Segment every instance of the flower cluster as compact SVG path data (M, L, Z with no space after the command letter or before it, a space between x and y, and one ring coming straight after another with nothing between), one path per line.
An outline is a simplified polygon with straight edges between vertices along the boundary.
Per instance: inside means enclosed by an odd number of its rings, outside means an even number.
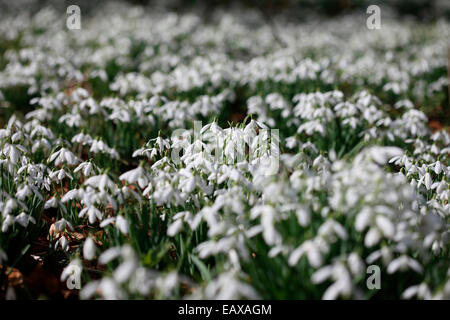
M264 17L254 11L213 13L208 23L195 11L181 14L114 3L83 18L83 29L76 33L66 29L54 7L17 15L12 19L0 12L0 270L31 255L44 264L36 247L37 239L45 242L47 254L65 266L59 277L63 282L78 276L81 282L80 299L194 298L199 299L353 299L388 298L450 299L450 136L445 128L431 129L429 118L448 114L446 63L450 24L442 20L430 26L385 18L382 30L363 30L364 21L353 15L323 21L313 30L310 23L289 23L274 17L281 39L274 40L274 31ZM366 284L368 266L380 267L381 289L373 291ZM0 276L0 292L13 290Z

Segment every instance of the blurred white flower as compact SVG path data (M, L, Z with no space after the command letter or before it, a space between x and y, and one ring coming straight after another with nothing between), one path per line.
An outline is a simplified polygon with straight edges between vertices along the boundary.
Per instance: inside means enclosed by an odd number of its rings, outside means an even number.
M96 251L96 246L92 238L90 237L88 237L85 241L83 248L83 255L86 260L91 260L95 257Z

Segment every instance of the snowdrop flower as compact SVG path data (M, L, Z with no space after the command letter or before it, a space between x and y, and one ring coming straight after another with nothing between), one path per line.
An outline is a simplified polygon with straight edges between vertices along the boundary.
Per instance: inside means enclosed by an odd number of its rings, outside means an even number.
M30 222L34 224L36 224L36 220L31 216L26 214L23 212L22 213L15 217L15 222L19 223L21 226L26 227L28 224Z
M70 200L73 200L79 198L81 194L82 196L82 191L81 191L77 189L74 189L70 190L66 193L64 195L61 199L61 202L64 203Z
M336 281L324 292L322 299L327 300L332 300L336 299L340 296L344 297L348 297L352 294L353 288L352 279L350 274L343 264L339 261L331 266L327 266L320 269L313 274L311 279L313 283L320 283L329 278L331 278Z
M427 190L430 190L431 187L433 182L431 176L429 172L427 172L424 177L424 183Z
M303 243L297 248L293 251L291 253L288 260L289 265L292 266L296 265L302 256L306 255L310 264L316 268L322 266L322 255L319 247L313 240L308 240Z
M268 256L271 258L275 257L280 254L285 254L285 255L289 253L289 248L286 246L279 245L275 246L269 251Z
M341 224L332 219L327 219L326 222L321 225L318 231L318 235L323 237L329 241L334 243L337 239L336 238L336 234L341 240L345 240L349 237L348 236L347 232Z
M96 249L95 243L91 237L88 237L85 241L83 248L83 255L86 260L91 260L95 257Z
M113 192L117 190L117 187L115 183L109 178L107 174L104 174L100 175L92 176L84 182L84 185L90 186L94 188L98 188L101 191L111 190Z
M55 250L59 247L61 247L62 250L67 251L69 250L69 243L65 236L61 236L56 242L54 247L55 249Z
M140 188L144 188L148 185L149 181L147 177L146 178L145 170L140 166L136 168L123 174L119 177L120 180L124 180L131 184L135 183L137 182Z
M275 210L270 206L267 205L265 206L254 207L251 212L251 216L253 219L261 215L261 224L263 228L263 236L267 244L272 245L277 243L281 241L281 237L274 227L275 218L276 214Z
M150 159L152 159L157 155L158 149L156 148L139 148L133 152L132 157L144 156Z
M393 254L391 249L388 247L383 247L380 249L375 251L368 256L367 255L366 261L368 264L372 264L381 257L383 259L383 263L387 264L391 262L393 258Z
M371 228L366 234L364 241L365 246L369 248L375 246L381 239L381 232L376 228Z
M375 220L378 227L382 234L383 233L387 238L391 238L394 236L395 232L395 227L391 220L385 216L381 215L377 215Z
M74 229L71 223L65 219L63 218L55 222L55 231L59 233L65 231L67 227L68 229L73 231Z
M102 153L109 154L112 158L117 159L119 158L117 151L112 148L111 148L105 143L101 140L99 140L93 139L89 151L96 154L97 153Z
M125 292L120 288L119 284L114 281L113 279L109 278L103 278L100 282L99 289L101 293L102 296L107 300L117 300L124 299L125 295Z
M405 100L401 100L395 103L394 107L398 109L403 107L407 109L411 109L415 107L414 106L412 102L410 100L404 99Z
M80 114L73 114L67 113L69 114L65 114L58 119L58 122L61 123L65 123L67 126L72 127L78 128L82 126L84 122Z
M77 258L75 258L66 266L61 274L61 278L60 276L61 281L66 281L69 277L70 276L74 276L75 278L79 278L81 277L82 265L81 261Z
M129 229L129 225L127 220L122 215L118 215L116 221L117 228L124 234L128 234Z
M90 162L81 162L74 170L75 173L81 171L85 177L88 177L94 174L94 168L92 163Z
M98 218L99 221L103 220L102 219L103 215L101 211L94 206L92 205L91 205L84 208L80 211L78 216L80 217L84 217L87 214L89 222L89 223L94 224Z
M163 295L164 296L170 296L170 294L175 288L179 282L180 280L178 274L175 272L170 272L170 273L163 277L158 277L156 280L156 285Z
M70 174L63 169L62 169L54 171L50 174L50 178L55 181L60 181L64 179L66 177L70 178L72 181L73 177Z
M51 198L45 202L44 207L44 209L54 208L58 208L58 207L66 214L67 214L67 210L64 204L59 200L55 197L53 197Z
M100 223L100 227L103 228L112 223L116 220L116 217L112 217L105 219Z
M285 142L286 146L290 149L292 149L298 144L298 140L293 136L286 138Z
M226 237L216 241L206 241L201 243L196 247L196 251L199 253L199 257L203 259L212 255L214 255L220 252L224 253L229 251L235 244L236 240L234 237Z
M183 221L180 219L175 221L168 227L167 234L168 236L173 237L181 231L183 226Z
M95 295L98 290L100 283L100 281L95 280L93 281L92 281L83 286L80 292L80 299L86 300L91 298Z
M18 142L22 139L23 139L24 135L23 137L23 132L19 131L15 133L11 136L11 141L14 143Z
M85 89L80 87L78 88L77 88L71 93L71 97L74 101L79 102L81 102L83 99L87 99L89 96L89 92Z
M121 252L121 248L119 247L112 247L103 252L99 257L98 261L102 264L107 264L111 261L115 259L120 256Z
M377 164L382 165L386 164L386 162L390 159L403 155L403 150L399 148L395 147L373 147L369 149L369 153L371 157Z
M19 150L18 150L17 146L7 144L3 150L4 155L7 156L9 155L9 158L12 164L17 164L19 160L20 156Z
M121 263L115 270L113 274L114 280L118 282L118 283L122 283L128 280L134 272L136 269L138 265L135 259L128 259Z
M354 252L352 252L348 257L347 262L350 272L351 270L352 275L357 276L361 274L365 271L365 267L364 263L358 254Z
M4 217L2 225L2 227L1 231L4 233L6 233L10 226L14 224L14 220L15 221L13 216L9 214L5 214L7 215L3 215Z
M423 269L421 265L415 260L405 255L403 255L391 261L387 268L387 272L390 274L397 272L399 270L404 271L408 269L412 269L418 273L422 273Z
M16 198L19 200L23 201L26 197L30 196L33 192L32 188L30 186L26 185L25 185L18 189L16 193Z
M54 162L54 166L58 166L63 163L64 163L68 165L76 165L80 160L69 150L65 148L61 148L61 149L57 151L50 155L49 162Z
M414 297L415 296L418 298L422 299L427 300L431 299L431 292L426 283L422 283L422 284L414 286L412 286L405 290L402 294L402 298L405 299L410 299Z
M89 109L89 114L93 114L100 113L100 108L96 102L95 101L95 100L90 97L80 102L79 107L80 105L80 110L85 110Z
M439 160L437 161L433 164L434 166L434 170L437 175L439 175L443 170L443 166L442 164Z
M16 200L12 198L11 198L7 200L3 208L2 213L3 216L6 216L13 212L18 206L18 204Z
M208 299L226 300L235 299L240 299L244 298L249 299L258 299L259 297L258 293L249 285L241 281L234 272L227 272L219 275L218 278L212 280L207 286L200 294L203 294L203 298Z
M163 151L170 148L170 144L167 140L160 137L157 137L155 141L155 145L158 146L160 154L162 155L165 152Z
M80 133L73 136L73 138L71 140L72 143L80 143L83 145L87 145L91 144L93 139L92 138L89 134Z

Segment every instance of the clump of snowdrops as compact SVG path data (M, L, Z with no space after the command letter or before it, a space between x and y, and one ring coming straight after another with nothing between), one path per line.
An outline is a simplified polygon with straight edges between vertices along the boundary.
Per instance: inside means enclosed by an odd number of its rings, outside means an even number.
M202 299L371 299L450 299L449 167L450 137L445 129L434 132L429 129L427 111L447 107L446 48L450 34L450 25L443 20L427 26L386 19L386 26L378 31L361 30L354 15L322 23L312 33L307 23L298 25L280 23L284 46L277 44L265 19L254 13L255 26L247 24L243 14L220 13L207 23L194 13L147 12L140 7L130 8L115 4L83 22L83 30L76 33L66 30L58 12L51 8L0 19L1 40L0 55L0 100L3 126L0 130L0 271L4 266L19 267L32 250L36 239L44 235L49 247L45 255L59 257L61 282L77 275L81 280L80 298L129 299L197 298ZM368 265L381 267L381 289L372 291L366 286ZM6 291L8 284L0 277L0 288ZM342 46L342 36L350 40ZM276 167L264 166L267 160Z

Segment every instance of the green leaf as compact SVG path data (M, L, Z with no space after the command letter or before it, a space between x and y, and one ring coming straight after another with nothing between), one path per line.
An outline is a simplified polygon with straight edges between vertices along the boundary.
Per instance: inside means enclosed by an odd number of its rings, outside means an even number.
M202 280L208 282L211 280L211 276L207 266L196 256L191 254L189 256L192 261L196 266L199 269Z

